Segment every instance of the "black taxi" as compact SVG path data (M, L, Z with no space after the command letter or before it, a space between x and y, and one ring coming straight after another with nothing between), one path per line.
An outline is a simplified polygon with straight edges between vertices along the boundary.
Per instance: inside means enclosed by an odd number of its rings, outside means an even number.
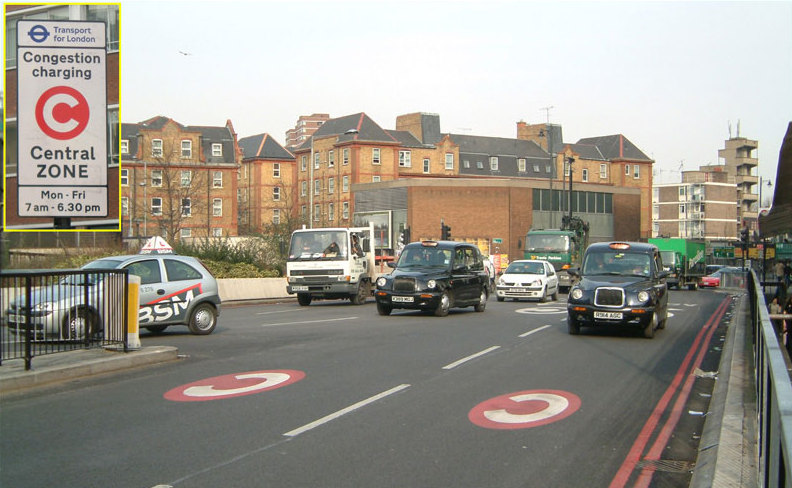
M431 311L437 316L446 316L451 308L472 306L478 312L484 312L488 297L488 278L481 253L475 245L452 241L424 241L410 243L405 246L396 262L387 264L394 269L391 273L380 276L376 282L375 295L378 313L384 316L389 315L393 309L410 309Z
M573 268L568 271L579 280L570 290L567 304L569 334L579 334L581 326L610 325L634 326L642 329L644 337L653 338L655 329L664 329L668 313L668 290L666 282L668 271L664 271L658 248L652 244L632 242L606 242L592 244L587 248L581 268Z

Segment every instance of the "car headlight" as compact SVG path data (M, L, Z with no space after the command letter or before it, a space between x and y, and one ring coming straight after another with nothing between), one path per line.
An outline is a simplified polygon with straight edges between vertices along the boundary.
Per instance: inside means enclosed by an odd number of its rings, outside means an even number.
M381 288L385 286L387 282L387 279L384 277L379 277L376 282L377 286Z
M580 299L583 295L583 291L579 288L573 288L570 294L571 297L576 300Z
M500 279L499 277L497 284L501 286L504 286L505 284L504 279L502 276Z
M436 286L436 280L432 279L429 279L426 284L427 288L432 289L434 289Z
M650 296L648 292L646 291L640 291L637 296L639 302L646 302L649 300Z
M539 287L543 286L543 284L541 280L536 280L531 283L530 284L531 287Z
M50 302L45 302L47 303L40 303L35 305L33 309L38 312L49 313L51 313L54 309L54 304Z

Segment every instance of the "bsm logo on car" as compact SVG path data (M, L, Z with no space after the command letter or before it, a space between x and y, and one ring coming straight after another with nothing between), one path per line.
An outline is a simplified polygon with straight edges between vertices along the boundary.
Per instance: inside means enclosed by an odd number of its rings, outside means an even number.
M139 312L139 319L140 323L148 323L164 321L168 320L174 316L178 316L186 310L195 296L195 290L197 290L198 294L202 293L201 288L201 284L199 283L170 295L159 298L140 307ZM165 300L170 300L169 303L161 304Z

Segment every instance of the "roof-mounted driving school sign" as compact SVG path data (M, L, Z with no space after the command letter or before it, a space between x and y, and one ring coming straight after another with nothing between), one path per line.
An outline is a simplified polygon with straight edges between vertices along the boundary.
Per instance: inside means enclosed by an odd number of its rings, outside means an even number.
M106 84L106 28L104 22L19 20L17 24L18 140L18 212L20 217L106 217L108 213L107 156L108 152Z

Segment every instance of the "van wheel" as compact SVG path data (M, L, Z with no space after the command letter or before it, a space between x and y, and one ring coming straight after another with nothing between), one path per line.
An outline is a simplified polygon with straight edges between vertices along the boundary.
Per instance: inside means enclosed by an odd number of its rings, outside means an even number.
M215 308L209 303L203 303L196 306L193 311L188 325L190 332L195 335L207 335L213 332L217 323L217 313Z
M297 295L298 302L300 306L307 306L311 304L312 298L310 294L301 293Z

